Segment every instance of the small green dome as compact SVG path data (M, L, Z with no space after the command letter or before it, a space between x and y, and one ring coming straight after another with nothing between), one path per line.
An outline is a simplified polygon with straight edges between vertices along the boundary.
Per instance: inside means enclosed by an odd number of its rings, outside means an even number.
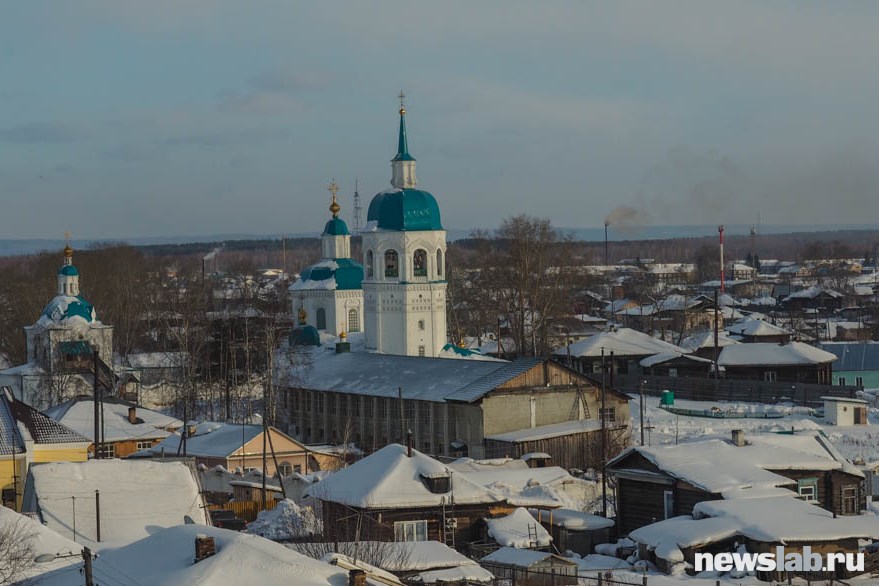
M375 222L375 228L386 230L409 231L434 230L442 230L439 207L433 195L426 191L412 188L393 189L377 194L372 200L368 209L367 222Z
M70 276L79 276L78 270L75 266L71 264L72 265L65 265L60 268L58 272L59 275Z
M345 222L339 218L333 218L326 223L323 235L341 236L350 235L350 233Z
M71 318L80 318L88 322L93 322L96 318L94 308L90 303L81 296L69 296L59 295L52 299L44 309L41 315L51 321L59 324Z
M298 327L292 330L289 337L289 342L291 346L321 346L320 335L317 329L313 326L307 325L308 326Z
M338 259L326 259L303 269L298 280L291 285L290 290L294 291L301 290L313 290L317 289L328 290L361 290L364 273L363 266L353 260L345 258Z

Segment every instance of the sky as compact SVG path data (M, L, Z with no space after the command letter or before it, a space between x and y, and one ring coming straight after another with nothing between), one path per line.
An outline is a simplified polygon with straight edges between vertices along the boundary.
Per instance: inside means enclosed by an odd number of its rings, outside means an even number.
M879 213L879 34L879 3L838 0L716 1L416 1L162 0L31 0L0 5L0 238L123 238L220 234L318 233L329 215L327 183L339 182L342 217L350 222L355 179L366 207L372 195L390 186L390 159L396 151L398 91L405 90L410 151L418 160L419 186L437 196L446 229L494 228L506 217L523 213L547 218L560 227L599 227L615 209L634 208L625 221L657 225L737 223L876 224Z

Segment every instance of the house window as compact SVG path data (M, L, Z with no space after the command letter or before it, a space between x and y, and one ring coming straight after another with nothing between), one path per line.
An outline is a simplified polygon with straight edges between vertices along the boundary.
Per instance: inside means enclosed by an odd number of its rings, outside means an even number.
M374 273L374 264L373 251L369 249L366 254L366 274L367 278L372 278Z
M426 351L425 346L422 345L418 347L418 356L421 357L425 357L426 353Z
M443 255L442 250L437 250L436 255L437 276L442 276L444 268L443 265Z
M151 448L153 446L153 442L150 440L146 440L148 441L137 441L136 444L136 449L138 450L142 450Z
M843 486L841 490L841 514L846 515L854 515L858 513L858 488L855 486Z
M797 481L797 491L804 501L809 502L817 503L818 501L817 478L804 478Z
M359 332L359 322L358 313L357 309L351 308L348 312L348 332Z
M427 255L426 251L422 249L419 249L414 252L413 259L413 269L415 277L425 277L428 275L427 268Z
M398 253L393 250L386 251L384 256L385 260L385 277L392 277L396 278L399 274Z
M606 425L610 425L615 424L615 407L608 407L604 408L600 408L600 413L601 421Z
M394 527L395 541L402 542L427 541L427 520L419 520L417 521L409 521L395 522Z
M109 443L111 444L102 444L98 452L100 458L104 459L109 458L115 458L115 444Z
M674 493L670 490L666 490L663 494L664 515L664 519L668 519L674 516Z
M278 466L278 471L281 476L290 476L293 472L293 467L289 462L285 461Z
M327 326L326 314L326 310L323 308L318 308L316 311L316 328L319 330L325 330Z
M678 377L678 369L676 368L669 368L668 372L668 376L671 377Z
M776 380L776 372L774 371L765 371L764 374L764 381L769 382L775 382Z

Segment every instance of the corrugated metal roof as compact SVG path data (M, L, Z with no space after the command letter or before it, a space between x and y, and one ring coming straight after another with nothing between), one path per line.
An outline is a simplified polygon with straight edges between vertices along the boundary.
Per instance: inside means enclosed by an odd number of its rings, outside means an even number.
M824 342L819 344L820 348L836 355L837 360L833 365L834 371L879 371L879 343L874 342L856 343L834 342Z
M33 440L37 444L84 443L91 443L91 440L83 436L66 426L41 413L32 407L20 401L14 400L11 404L11 410L15 418L24 425Z
M541 359L531 358L521 359L511 362L416 357L354 352L322 356L311 365L296 372L288 385L309 390L332 391L363 395L386 397L398 397L398 387L406 399L440 402L449 401L473 402L509 380L541 363Z

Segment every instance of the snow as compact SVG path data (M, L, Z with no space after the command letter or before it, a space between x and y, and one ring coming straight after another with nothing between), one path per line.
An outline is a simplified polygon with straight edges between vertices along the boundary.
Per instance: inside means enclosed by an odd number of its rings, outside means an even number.
M128 583L155 586L203 585L218 586L240 586L244 584L258 584L262 586L347 586L347 572L320 561L309 558L263 538L218 528L193 525L182 525L171 528L156 530L152 535L121 548L103 552L92 564L99 584ZM194 564L194 542L199 533L215 538L216 554ZM52 572L42 577L40 584L46 586L66 586L72 583L70 573ZM81 577L76 576L77 583L81 583Z
M66 569L68 574L78 570L81 562L80 554L82 546L64 537L32 518L17 513L11 509L0 505L0 529L15 527L16 535L22 536L30 534L33 536L32 551L34 558L43 555L70 554L74 556L58 558L52 561L37 563L24 571L22 579L39 575L49 571L55 571ZM0 560L0 575L4 575L2 568L4 560Z
M599 421L592 419L585 419L581 420L574 420L553 424L534 427L488 436L484 439L514 443L541 440L555 437L568 435L573 433L594 431L599 430L601 426Z
M580 575L590 572L594 572L608 570L627 570L632 568L632 565L626 561L612 556L597 554L589 554L582 557L568 557L567 559L574 562L578 565Z
M195 434L186 439L186 454L190 456L221 458L227 458L240 449L245 444L262 433L262 425L246 425L211 422L197 424ZM172 455L177 454L182 438L180 434L175 434L148 449L148 453Z
M529 509L529 513L542 522L548 522L555 526L561 527L573 531L598 530L613 527L616 522L612 519L575 510L567 509L558 509L550 511L543 511L536 509Z
M765 321L754 319L748 319L741 322L727 326L725 329L728 333L751 337L772 336L791 334L788 330Z
M613 331L601 333L575 342L569 346L571 357L600 357L603 351L608 357L612 351L616 357L639 356L647 356L663 352L674 352L687 353L687 350L666 342L654 338L648 335L629 328L620 328ZM568 347L564 347L554 351L553 355L568 355Z
M695 334L683 340L682 347L694 352L700 349L714 347L714 332L709 330L699 334ZM718 331L718 347L735 344L741 343L730 338L728 332L724 331Z
M727 518L737 525L742 534L752 540L772 543L801 542L825 542L853 538L879 539L879 517L872 515L858 515L833 517L833 513L818 506L795 498L785 497L768 497L766 498L722 500L700 502L694 507L693 518L706 517Z
M650 549L660 558L676 563L683 562L684 558L681 548L697 547L706 545L739 535L739 526L735 519L727 517L721 517L699 520L695 520L688 515L668 519L642 527L631 532L629 538L638 543L645 545Z
M145 352L143 353L134 353L128 354L126 358L130 367L138 369L165 368L179 368L189 363L188 353L184 352Z
M162 439L172 434L166 428L180 428L183 423L178 419L141 407L136 407L136 416L144 422L133 424L128 421L128 409L134 404L113 400L104 400L103 407L104 439L109 442L131 440ZM50 408L45 414L89 439L94 440L94 403L90 398L78 397Z
M832 362L837 359L835 355L831 353L801 342L791 342L787 344L759 343L738 344L724 347L718 358L718 365L723 366L787 366L820 364Z
M86 462L41 464L30 466L37 506L43 521L48 527L66 536L73 535L73 502L71 497L76 497L76 541L96 549L105 549L129 544L150 534L158 528L181 524L187 516L201 524L207 524L206 510L196 481L189 467L181 462L169 462L137 460L91 460ZM96 543L95 490L100 490L102 543ZM25 508L30 510L31 503L25 501Z
M456 474L447 466L413 449L412 457L408 457L406 448L398 444L391 444L348 467L329 475L323 480L308 489L308 494L319 499L361 508L390 508L435 507L454 496L455 504L472 504L498 502L501 498L461 474ZM422 478L451 475L451 491L443 494L431 493Z
M257 519L247 525L247 532L252 534L261 536L274 541L281 541L310 536L321 532L321 526L313 510L309 507L301 507L288 498L277 503L274 509L259 512Z
M517 508L509 515L493 519L486 519L488 530L488 535L494 539L499 545L506 547L526 548L545 547L550 545L552 539L546 529L524 508Z
M681 353L679 352L662 352L643 359L639 362L640 366L647 368L669 361L682 358L698 363L709 364L713 364L713 361L708 359Z
M290 286L289 290L293 291L316 290L334 290L338 287L334 276L329 277L329 278L321 280L311 280L313 279L305 280L299 279Z
M494 575L474 562L468 565L437 570L432 570L419 573L409 577L407 581L425 584L450 584L465 583L469 584L474 582L479 583L491 583L494 579Z

